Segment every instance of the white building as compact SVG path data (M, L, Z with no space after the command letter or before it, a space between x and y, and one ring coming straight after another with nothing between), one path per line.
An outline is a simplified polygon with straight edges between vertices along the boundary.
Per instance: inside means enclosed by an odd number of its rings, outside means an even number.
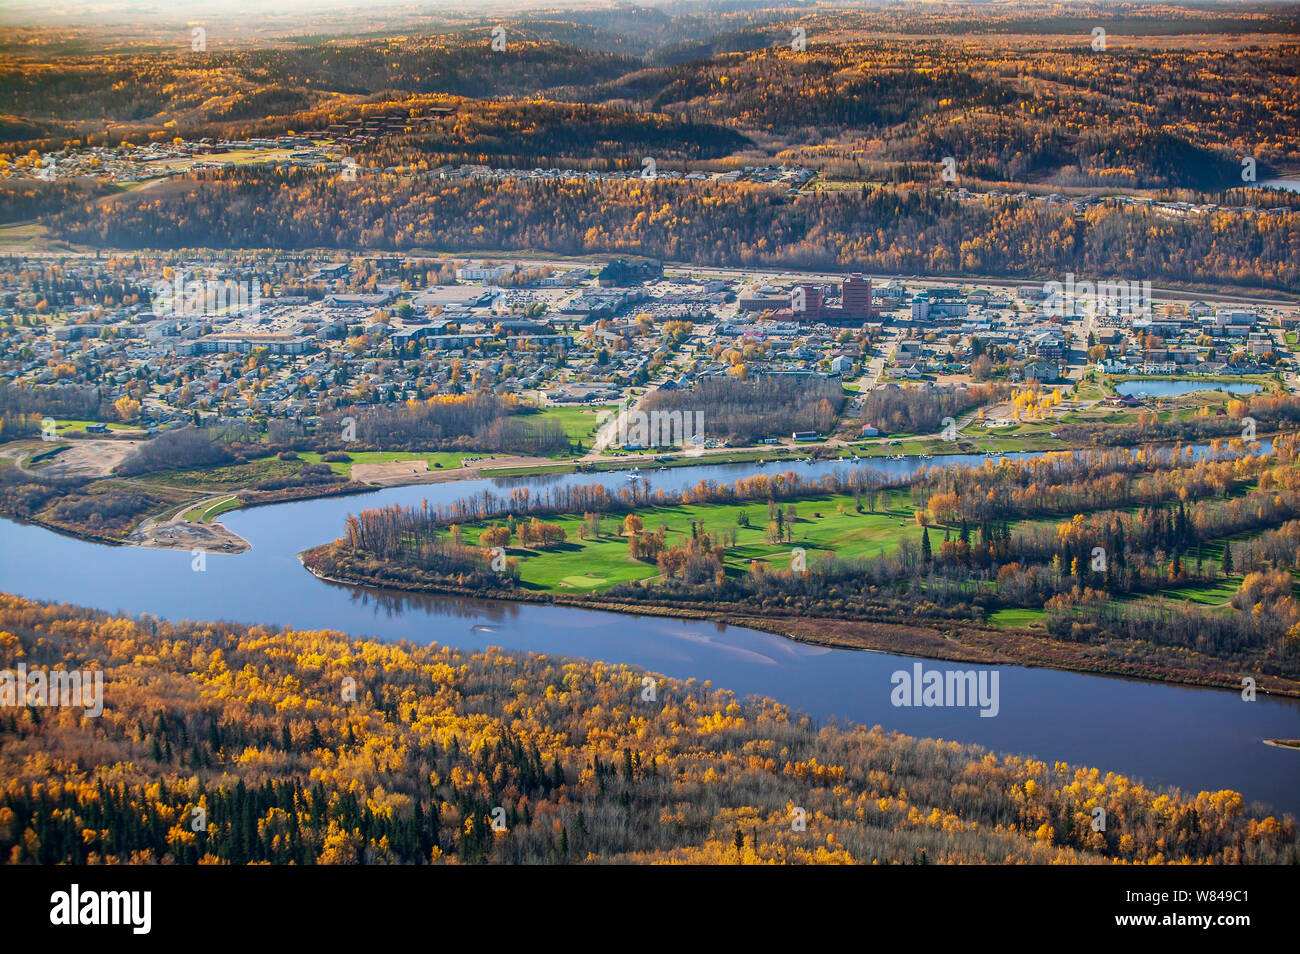
M491 265L487 264L462 266L456 270L456 279L463 281L493 281L512 274L516 270L516 266L510 263L499 265Z

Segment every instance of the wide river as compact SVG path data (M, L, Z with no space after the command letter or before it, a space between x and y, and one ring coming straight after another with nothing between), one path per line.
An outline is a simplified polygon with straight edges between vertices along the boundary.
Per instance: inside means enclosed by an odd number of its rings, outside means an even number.
M620 615L571 608L437 597L324 583L300 567L297 552L340 535L346 515L372 506L452 500L487 490L499 493L524 483L536 494L562 482L626 486L626 473L606 473L512 480L485 480L388 489L364 495L298 502L227 513L222 522L250 542L252 550L238 555L208 555L204 572L194 572L189 552L105 546L0 519L0 589L26 596L173 619L222 620L333 629L388 640L404 639L474 649L493 646L614 661L749 694L767 695L823 721L832 718L983 745L995 751L1096 766L1153 784L1178 785L1186 791L1236 789L1252 800L1300 816L1300 753L1263 745L1265 737L1300 737L1300 701L1260 696L1256 702L1244 702L1238 692L1198 689L1024 667L1000 667L1000 712L988 719L975 708L896 708L890 702L892 672L911 669L916 660L892 655L811 647L774 635L712 623ZM756 464L669 469L644 475L655 487L672 488L753 474ZM845 464L769 464L768 474L790 469L814 477ZM921 465L915 460L874 462L874 468L901 475ZM948 457L932 463L980 463L980 457ZM970 668L927 662L926 668Z

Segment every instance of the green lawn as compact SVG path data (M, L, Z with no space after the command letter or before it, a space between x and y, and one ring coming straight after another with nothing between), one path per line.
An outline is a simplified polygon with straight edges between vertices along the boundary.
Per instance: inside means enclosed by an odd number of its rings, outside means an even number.
M797 514L792 541L773 545L766 540L767 503L690 505L646 508L636 511L649 532L665 524L667 545L679 544L691 535L691 521L702 522L704 531L727 547L724 560L729 574L745 573L751 560L767 561L776 570L790 569L793 548L804 548L809 567L831 552L843 558L868 557L894 550L905 537L919 544L922 530L914 521L906 496L895 501L902 505L883 513L855 513L852 496L806 498L795 503ZM524 549L513 545L506 552L519 561L522 582L530 588L559 591L600 591L618 582L655 577L659 572L656 564L631 560L626 539L621 536L622 516L605 516L601 536L583 541L578 536L581 516L566 515L548 519L566 530L567 543L547 550ZM467 543L477 543L482 525L461 527ZM737 517L747 512L751 527L738 526ZM736 546L728 545L729 531L736 529ZM932 531L931 540L937 548L942 533L937 538Z
M990 624L998 627L1009 628L1028 628L1040 622L1045 616L1045 610L1034 608L1005 608L991 613L987 619Z
M1240 588L1241 577L1231 577L1214 585L1193 585L1170 587L1160 591L1160 595L1170 599L1189 600L1194 603L1211 606L1219 606L1227 604Z
M459 469L467 456L487 457L491 455L474 455L458 452L429 452L379 451L346 452L353 460L342 462L332 462L327 465L336 473L350 478L352 465L359 463L378 463L411 460L423 460L427 462L430 469ZM298 456L302 461L315 464L323 463L319 452L299 452Z
M612 411L616 405L594 405L590 406L561 406L547 407L527 416L529 422L558 422L568 437L584 451L589 450L599 427L599 417L602 412Z
M1095 382L1079 382L1075 387L1070 399L1078 401L1095 400L1099 400L1108 396L1107 392Z
M87 425L97 423L106 423L108 430L121 431L140 431L144 429L136 425L131 425L120 423L111 423L80 420L56 420L56 431L61 433L72 430L84 430Z
M185 513L184 519L191 522L204 522L214 519L222 513L238 508L241 504L237 496L229 496L206 506L196 506Z

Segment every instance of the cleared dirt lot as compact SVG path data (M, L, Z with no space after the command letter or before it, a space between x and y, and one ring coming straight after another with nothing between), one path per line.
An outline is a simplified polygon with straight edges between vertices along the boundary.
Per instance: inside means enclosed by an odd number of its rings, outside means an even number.
M184 520L183 511L169 519L160 521L155 519L148 519L126 537L127 542L142 547L212 552L239 553L247 550L251 547L244 539L217 522L197 523Z
M354 481L380 486L396 486L408 484L436 483L476 479L482 476L481 469L514 468L519 467L552 465L556 462L545 458L517 456L499 456L472 462L466 467L430 469L425 460L412 460L374 463L357 463L352 466L351 474Z
M138 442L134 440L104 440L86 439L67 441L68 447L53 457L48 462L28 469L53 477L87 477L94 478L106 476L136 448ZM23 465L34 456L50 448L49 444L33 441L7 449L4 455Z

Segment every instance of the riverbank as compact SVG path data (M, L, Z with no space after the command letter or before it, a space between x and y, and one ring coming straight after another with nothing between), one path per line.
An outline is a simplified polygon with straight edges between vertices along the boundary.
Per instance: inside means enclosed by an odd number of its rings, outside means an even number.
M396 579L345 576L319 566L324 544L298 553L300 564L317 579L337 585L406 591L433 596L463 597L561 606L621 614L703 621L755 630L824 648L860 650L987 666L1009 665L1042 668L1203 688L1241 690L1241 677L1225 661L1187 650L1177 652L1179 662L1135 657L1149 654L1149 648L1116 640L1103 646L1062 642L1030 630L993 627L967 621L921 621L881 614L868 618L811 617L795 613L756 615L753 607L722 603L710 609L668 601L631 603L588 595L574 595L505 588L486 591L452 585L435 586ZM1300 699L1300 680L1256 675L1257 688L1266 693Z
M219 491L220 496L238 501L200 524L213 530L177 533L174 540L149 534L154 527L180 526L173 518L215 498L216 485L202 488L169 486L158 473L129 478L101 476L92 486L170 495L165 505L139 515L135 523L119 534L96 533L28 513L17 512L0 501L0 516L36 524L75 538L116 545L205 550L209 552L242 552L248 544L219 523L221 515L260 506L306 501L333 496L356 495L403 487L497 479L553 478L571 474L604 474L645 467L642 477L649 478L655 471L754 463L756 472L774 474L786 469L817 464L865 467L913 460L931 467L944 466L949 459L965 457L998 458L1005 455L1038 455L1106 449L1079 443L1058 447L1028 446L1035 441L1025 437L999 437L990 434L954 442L904 439L899 447L890 447L887 437L854 444L828 443L776 447L706 450L697 455L620 454L602 458L563 462L544 458L505 457L487 458L470 466L444 469L418 468L405 461L363 466L376 468L365 481L353 478L342 484L292 486L265 492L233 483ZM48 471L31 471L22 465L20 446L0 452L0 459L10 456L18 470L35 477ZM1142 446L1162 447L1187 444L1182 440L1151 440ZM1262 441L1281 432L1271 428L1257 432Z

